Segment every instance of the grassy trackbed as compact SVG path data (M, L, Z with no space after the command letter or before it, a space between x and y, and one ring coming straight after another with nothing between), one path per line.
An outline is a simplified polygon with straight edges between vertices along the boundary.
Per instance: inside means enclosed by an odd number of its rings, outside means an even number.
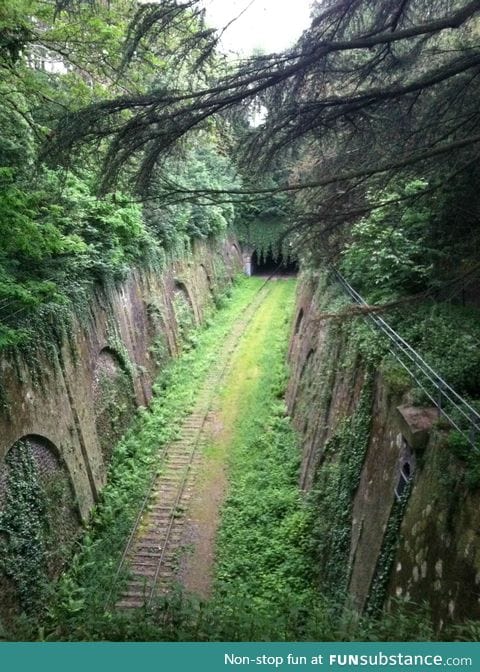
M213 600L221 612L230 615L229 627L221 636L248 639L253 637L285 639L298 633L299 617L303 609L313 596L306 542L308 514L298 488L299 451L283 400L284 390L287 378L286 355L294 302L295 280L277 281L249 327L233 360L229 376L221 396L220 409L221 424L228 429L223 444L228 465L229 481L228 494L223 508L218 536Z
M302 532L304 519L297 483L298 451L282 401L286 372L285 358L293 307L295 281L272 282L269 293L244 334L234 355L213 416L212 436L199 477L199 493L193 508L198 541L188 562L185 581L187 588L204 596L212 596L212 571L214 601L234 594L254 594L255 611L261 604L270 610L272 606L271 600L292 589L298 578L295 563L302 565L302 575L306 569L299 560L300 549L297 543ZM264 556L261 571L252 571L252 563L258 567L260 552L265 549L265 540L272 540L272 546ZM218 507L226 499L222 510L217 548L214 548L214 534L218 526ZM274 548L276 543L284 549L280 554ZM287 552L290 556L286 564L283 557Z
M142 411L131 429L115 448L108 481L69 569L51 589L45 608L36 619L19 620L12 639L143 641L279 641L395 640L432 639L433 633L423 613L401 612L395 617L384 614L380 623L361 618L343 605L333 604L323 597L316 586L311 537L316 512L298 490L299 449L283 400L287 378L286 355L294 302L295 280L280 280L271 283L265 297L238 343L212 409L213 429L198 476L198 486L204 497L193 516L208 526L205 546L193 550L184 588L158 599L152 607L122 612L106 606L109 594L113 605L121 585L114 587L113 577L140 504L156 471L161 468L158 458L162 447L176 436L177 428L193 407L198 391L223 343L263 284L261 279L240 280L226 306L216 313L207 326L190 336L185 352L162 372L155 386L156 394L149 409Z

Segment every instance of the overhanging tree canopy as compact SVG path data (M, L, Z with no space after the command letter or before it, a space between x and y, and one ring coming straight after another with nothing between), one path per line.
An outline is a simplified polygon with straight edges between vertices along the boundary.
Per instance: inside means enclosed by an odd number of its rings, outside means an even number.
M135 156L136 186L143 196L151 196L152 175L156 175L155 194L167 200L237 198L260 196L281 190L299 194L301 209L294 226L305 237L331 241L331 232L383 204L367 198L368 190L384 188L398 177L426 177L425 193L405 194L400 198L418 199L458 181L458 176L467 176L480 154L479 66L480 58L479 0L404 0L393 3L389 0L329 0L316 4L311 25L291 51L248 59L227 75L218 77L213 69L202 85L197 81L163 85L143 95L127 95L96 103L63 118L51 143L50 151L66 156L77 143L101 139L108 142L102 187L109 190ZM276 187L220 190L173 183L165 174L163 182L157 178L165 156L188 134L211 123L211 118L223 123L250 104L261 104L269 111L263 124L242 135L242 150L237 155L253 170L264 171L273 157L285 157L293 166L288 182ZM179 4L168 1L143 8L140 23L134 24L129 44L141 44L158 22L161 27L166 9L187 13L194 11L196 3ZM190 36L190 45L197 39L199 58L211 47L211 33L203 29Z

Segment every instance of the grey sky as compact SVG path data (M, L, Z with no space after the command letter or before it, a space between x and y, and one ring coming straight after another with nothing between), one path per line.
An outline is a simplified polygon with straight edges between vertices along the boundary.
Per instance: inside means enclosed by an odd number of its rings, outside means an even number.
M243 55L249 55L253 49L259 48L266 52L280 51L296 41L303 31L309 24L310 0L253 0L251 5L240 18L233 23L224 33L221 44L222 50L239 52ZM221 28L248 6L251 0L205 0L208 23L215 27Z

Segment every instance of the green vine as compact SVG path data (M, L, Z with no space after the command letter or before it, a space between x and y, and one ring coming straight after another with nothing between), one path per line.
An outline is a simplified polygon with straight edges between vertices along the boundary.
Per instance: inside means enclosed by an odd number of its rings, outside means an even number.
M282 221L276 217L272 218L259 219L255 221L249 221L237 222L235 230L241 243L253 248L257 253L259 260L264 259L270 251L274 260L277 260L281 255L285 258L294 256L292 245L290 237L285 236L288 226L287 221Z
M115 444L128 428L136 407L134 394L130 377L124 369L119 367L113 377L102 371L99 376L99 397L96 409L96 422L100 438L100 443L105 462L109 463Z
M135 367L131 360L129 353L118 331L118 328L113 318L109 316L107 327L107 339L108 347L112 349L119 359L122 369L129 378L132 383L135 375Z
M8 469L6 504L0 515L0 530L3 536L0 546L0 570L15 583L22 609L29 613L38 610L44 593L47 572L45 535L46 531L47 511L45 495L39 481L38 472L27 442L20 441L9 453L6 458Z
M150 353L157 367L164 365L168 360L170 353L166 336L162 331L154 339L152 344L149 349L149 353Z
M183 290L177 290L173 298L172 302L176 319L180 341L183 343L187 342L188 336L194 325L194 323L191 305Z
M335 433L326 444L324 459L317 469L314 484L309 498L312 512L312 525L313 553L319 573L319 582L323 594L339 600L346 594L350 570L349 565L353 500L358 487L365 455L368 445L371 420L372 386L370 379L364 386L356 412L342 421Z
M406 485L400 499L395 498L387 525L383 540L381 551L378 558L374 576L370 589L365 609L367 615L375 618L381 614L385 601L389 582L398 544L399 533L404 514L412 487L412 481L409 481Z

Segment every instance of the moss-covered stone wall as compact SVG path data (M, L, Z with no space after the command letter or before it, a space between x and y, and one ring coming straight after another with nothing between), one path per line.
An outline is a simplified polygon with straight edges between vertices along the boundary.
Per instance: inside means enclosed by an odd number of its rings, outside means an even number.
M464 461L449 448L449 431L434 409L414 406L410 385L379 364L373 337L365 338L366 327L362 318L337 320L332 316L347 303L341 291L323 273L300 278L297 300L297 310L289 351L291 374L287 397L290 414L301 437L303 455L300 483L315 507L312 543L320 590L352 603L358 610L377 614L385 607L393 607L395 599L407 599L419 604L426 602L439 629L449 624L480 616L480 495L477 478L471 476L472 463Z
M68 337L58 346L44 343L39 333L38 342L31 345L28 357L14 353L0 359L0 378L2 406L0 410L0 471L10 448L25 435L39 436L53 445L70 478L81 518L85 519L105 482L112 445L128 423L136 407L149 405L154 378L169 357L176 355L182 348L181 331L186 329L186 323L199 324L242 267L242 257L234 240L218 243L197 243L179 258L165 264L162 270L136 270L124 281L115 285L97 288L89 305L75 318ZM176 303L179 287L188 300L183 301L183 311L180 317Z

